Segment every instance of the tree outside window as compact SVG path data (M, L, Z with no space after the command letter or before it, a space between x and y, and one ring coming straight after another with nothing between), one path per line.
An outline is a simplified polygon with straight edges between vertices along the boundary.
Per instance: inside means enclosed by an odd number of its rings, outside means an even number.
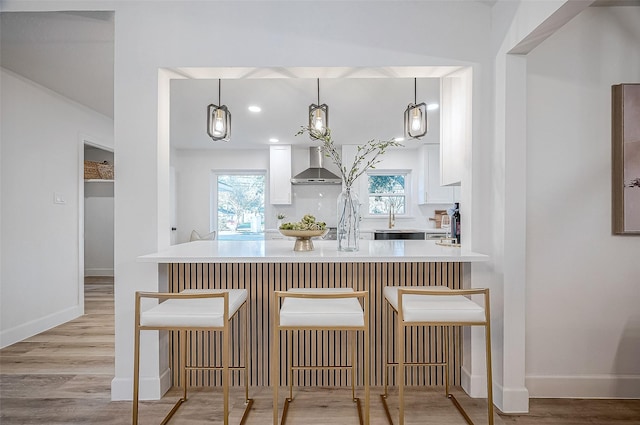
M374 174L368 174L368 210L370 215L385 215L389 213L390 209L396 214L401 215L406 213L406 186L407 174L402 173L386 174Z
M217 178L217 215L218 231L221 239L231 236L236 239L243 234L252 234L264 232L264 221L265 175L219 174Z

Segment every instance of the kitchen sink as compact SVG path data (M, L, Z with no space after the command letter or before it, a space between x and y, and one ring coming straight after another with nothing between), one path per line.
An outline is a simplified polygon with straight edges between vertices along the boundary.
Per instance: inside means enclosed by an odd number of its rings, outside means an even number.
M374 231L374 240L408 240L412 239L423 240L425 239L425 232L423 231L412 229L380 229Z

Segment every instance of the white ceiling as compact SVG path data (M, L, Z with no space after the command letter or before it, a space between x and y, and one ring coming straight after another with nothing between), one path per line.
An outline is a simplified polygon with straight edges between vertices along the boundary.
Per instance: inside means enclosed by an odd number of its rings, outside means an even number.
M361 143L371 138L386 139L402 136L402 114L408 103L414 100L413 76L425 77L417 80L418 102L439 103L439 77L456 68L422 68L387 68L375 69L329 68L269 69L238 68L210 69L179 68L171 71L186 78L171 81L171 142L173 147L189 149L227 148L231 145L242 148L263 147L269 144L269 138L276 137L281 143L296 144L308 143L306 138L294 136L307 119L308 105L317 102L317 86L316 77L320 78L320 101L329 105L330 126L337 143ZM114 14L110 12L2 12L0 25L1 66L113 119ZM232 114L232 142L211 142L206 133L206 106L211 103L218 103L218 77L222 77L222 103L228 106ZM428 113L431 119L430 132L422 141L436 143L439 132L438 110ZM262 107L262 113L250 113L247 108L250 104Z
M386 139L402 135L402 112L413 99L413 77L418 77L417 102L439 103L439 78L454 68L405 68L361 69L324 68L312 69L199 69L181 68L171 70L186 78L171 81L171 143L175 148L263 147L269 144L268 138L275 137L288 144L305 144L308 138L293 136L307 119L308 105L317 101L316 77L320 78L320 101L329 105L330 125L337 143L361 143L371 138ZM1 12L0 17L0 66L33 81L113 119L114 12ZM230 108L232 115L232 138L230 142L212 142L206 134L206 108L209 103L218 103L218 77L223 77L221 102ZM438 110L429 113L430 131L422 142L436 142L439 133ZM594 6L639 5L639 0L598 0ZM263 107L260 114L251 113L246 109L251 103ZM477 0L492 8L495 0Z
M110 12L1 12L0 17L0 63L2 67L33 81L113 119L114 14Z
M226 148L230 146L246 148L267 147L270 138L277 138L281 144L308 144L308 137L294 136L308 120L308 108L311 103L317 103L317 80L308 78L264 78L260 79L225 79L221 81L221 103L228 107L232 116L231 142L214 142L206 135L206 108L209 103L218 103L218 80L204 79L171 80L171 144L177 148ZM339 144L361 144L370 139L389 139L403 135L403 111L414 98L414 78L335 78L320 80L320 102L329 105L329 123L334 140ZM439 103L439 78L422 78L417 80L418 102ZM423 138L423 142L437 143L439 139L439 110L429 111L430 125L428 135ZM263 111L256 113L247 110L250 105L260 106Z
M320 78L320 101L329 105L330 126L337 143L362 143L371 138L388 139L401 136L403 111L414 96L413 77L420 77L417 82L418 102L439 103L439 77L452 71L456 67L416 67L407 68L354 69L350 68L311 68L267 69L241 68L180 68L170 70L186 79L171 80L171 143L174 148L193 149L227 148L231 146L243 148L266 147L273 136L288 144L306 144L308 139L294 135L306 121L309 104L317 102L317 78ZM110 12L2 12L0 25L1 66L27 78L104 115L113 118L114 13ZM232 140L228 143L211 141L206 132L206 108L209 103L218 103L218 77L222 77L222 103L228 106L232 114ZM439 131L439 110L429 113L430 123L429 132L422 142L437 143ZM248 105L259 105L263 111L257 114L248 111Z

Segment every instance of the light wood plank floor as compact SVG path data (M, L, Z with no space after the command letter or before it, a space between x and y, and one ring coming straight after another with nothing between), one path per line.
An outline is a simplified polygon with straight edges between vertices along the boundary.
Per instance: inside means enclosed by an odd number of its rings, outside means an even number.
M0 425L27 424L130 424L131 402L110 402L110 383L114 374L113 279L87 278L84 316L4 349L0 351ZM496 424L539 425L569 425L588 424L617 425L640 424L640 400L579 400L533 399L529 415L496 415ZM347 389L330 389L315 388L298 390L294 393L296 398L290 410L288 424L358 424L357 414ZM441 387L425 390L409 389L407 397L407 424L465 424L464 420L442 393ZM171 424L192 424L221 423L220 393L210 389L195 388L190 391L190 400L180 409ZM251 396L256 399L247 424L266 424L271 422L271 392L269 388L251 388ZM173 403L178 392L174 388L160 401L141 403L141 424L157 424ZM477 423L486 424L484 400L472 400L458 390L457 395ZM371 411L372 425L387 424L378 395L381 389L375 387L371 394ZM242 413L242 390L234 389L232 396L232 423L236 423ZM393 391L390 398L391 409L396 410L396 398Z

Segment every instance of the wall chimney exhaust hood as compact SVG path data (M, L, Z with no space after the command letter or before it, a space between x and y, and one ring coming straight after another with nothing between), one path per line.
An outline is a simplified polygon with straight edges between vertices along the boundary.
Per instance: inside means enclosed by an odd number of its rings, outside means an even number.
M317 185L328 184L341 184L342 182L341 178L323 167L323 154L321 148L313 146L315 147L310 147L310 167L304 171L298 174L291 179L291 184L305 184L309 185L313 184Z

